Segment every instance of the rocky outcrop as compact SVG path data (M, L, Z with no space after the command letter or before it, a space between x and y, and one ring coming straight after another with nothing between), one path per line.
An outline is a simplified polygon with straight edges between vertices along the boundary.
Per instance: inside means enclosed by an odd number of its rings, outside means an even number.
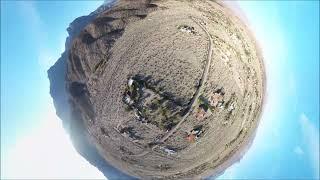
M64 128L69 135L76 150L89 162L93 165L97 167L107 178L114 179L127 179L132 177L120 171L114 167L109 164L98 152L94 144L91 143L89 138L85 127L81 115L76 112L74 112L73 105L70 101L70 94L67 88L67 83L66 79L67 75L67 64L70 51L71 43L74 38L78 36L81 30L97 16L102 12L108 10L112 6L114 2L109 2L111 3L101 5L97 10L86 16L79 17L72 22L67 29L69 35L66 40L65 47L65 51L57 61L48 71L48 76L50 83L50 93L53 99L54 104L56 111L57 116L61 119ZM79 91L82 87L78 88L79 84L74 86L70 89L76 97L84 92Z
M264 90L264 76L262 60L254 40L244 24L225 7L212 1L195 0L191 1L155 0L121 0L114 3L112 7L102 6L89 15L78 18L68 28L69 36L66 41L66 50L58 61L48 72L51 86L50 90L57 112L79 153L100 170L109 178L141 178L148 179L163 178L167 179L180 178L202 178L212 175L217 175L242 157L254 136L259 120Z

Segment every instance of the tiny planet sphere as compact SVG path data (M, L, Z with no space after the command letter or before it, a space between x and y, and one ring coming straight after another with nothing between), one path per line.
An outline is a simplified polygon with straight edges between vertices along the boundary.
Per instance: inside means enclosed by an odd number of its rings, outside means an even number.
M51 93L55 102L58 115L63 119L70 118L65 123L76 148L87 160L89 155L84 153L82 141L95 150L100 157L112 167L131 177L147 179L205 178L211 176L217 176L242 157L250 146L258 125L263 103L265 79L262 56L253 35L242 20L221 3L207 0L180 1L174 0L138 0L134 1L120 0L107 7L102 7L89 16L80 18L72 23L68 30L70 35L61 62L65 61L66 67L62 84L66 95L62 96L54 92L58 63L48 71L51 84ZM70 116L63 113L61 102L68 102L64 105L70 112ZM88 160L103 171L102 165L93 160ZM80 21L86 22L81 25Z

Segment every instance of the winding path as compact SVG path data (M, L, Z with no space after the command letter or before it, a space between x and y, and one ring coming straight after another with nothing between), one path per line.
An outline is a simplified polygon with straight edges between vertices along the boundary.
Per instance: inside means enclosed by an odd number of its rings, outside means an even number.
M180 128L181 124L185 122L186 118L188 117L192 110L196 105L201 92L202 92L203 86L206 81L211 63L212 58L213 44L213 40L211 37L211 36L205 27L200 23L192 17L190 17L195 23L203 29L207 35L209 39L210 43L209 41L208 55L206 65L204 71L200 80L199 86L195 94L192 99L188 108L188 112L184 115L177 125L168 132L163 138L159 140L160 143L163 142L167 139L176 131Z
M213 40L211 36L205 27L200 23L193 17L188 17L193 21L205 32L209 39L209 43L207 60L204 71L203 70L202 76L200 80L199 86L191 101L190 102L187 113L183 116L177 125L168 132L167 133L166 135L159 140L156 144L161 143L162 143L168 139L171 135L179 129L181 125L185 122L187 117L189 116L193 109L197 104L197 101L202 91L207 78L212 59L213 47ZM136 157L140 157L145 155L152 151L149 150L144 150L142 153L134 155L130 155ZM159 145L155 145L150 149L154 150Z

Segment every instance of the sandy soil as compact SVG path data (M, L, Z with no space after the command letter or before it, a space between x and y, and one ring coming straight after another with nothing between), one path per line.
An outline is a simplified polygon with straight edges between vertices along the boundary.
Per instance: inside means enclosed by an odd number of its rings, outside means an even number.
M182 1L164 0L162 1L120 1L113 8L102 13L86 27L72 43L69 55L67 81L74 114L83 120L91 140L102 156L115 167L135 177L152 178L200 178L219 174L242 157L251 144L257 128L262 108L265 83L263 61L260 50L252 34L241 20L223 5L212 1Z

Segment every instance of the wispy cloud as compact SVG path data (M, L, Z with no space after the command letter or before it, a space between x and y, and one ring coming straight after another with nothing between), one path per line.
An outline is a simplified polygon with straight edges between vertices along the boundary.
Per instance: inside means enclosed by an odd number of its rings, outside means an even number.
M34 1L19 1L18 4L18 9L21 14L25 15L25 20L28 24L28 32L33 33L28 35L31 35L34 39L36 46L37 44L37 49L41 49L45 44L48 38L48 36L47 32L43 27L43 22L37 10L36 5Z
M40 52L39 53L38 58L38 62L41 68L41 69L46 70L50 68L53 64L57 58L53 58L55 57L49 52L50 51L44 50Z
M296 146L293 151L295 154L299 155L303 155L304 153L304 152L300 146Z
M46 30L45 25L37 9L36 2L30 1L19 1L18 3L18 7L21 13L26 15L25 21L28 23L29 30L31 34L34 39L35 48L38 53L38 62L41 69L42 70L46 71L58 58L60 54L55 53L48 47L49 41L49 36ZM62 52L64 48L62 50L58 49ZM63 39L64 42L64 38L60 38ZM56 56L52 55L56 54Z
M314 176L315 178L319 178L319 130L309 119L304 113L302 113L299 120L301 127L301 129L305 143L306 143L308 152L309 158L312 164L312 167L314 172Z

